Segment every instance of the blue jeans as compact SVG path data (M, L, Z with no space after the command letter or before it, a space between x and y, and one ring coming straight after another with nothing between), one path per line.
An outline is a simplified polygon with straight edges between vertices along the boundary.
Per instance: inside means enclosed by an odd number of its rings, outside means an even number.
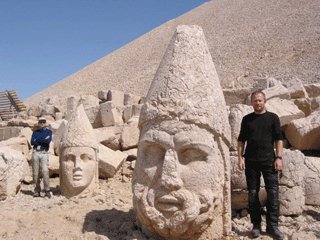
M267 202L266 206L267 210L266 218L267 228L272 228L278 226L279 212L279 186L278 173L275 169L273 160L264 162L250 161L246 161L245 164L246 169L245 170L249 199L249 211L252 223L255 227L259 227L261 223L261 208L259 198L260 183L261 173L264 179L267 195Z
M41 191L40 182L40 169L41 171L44 183L44 190L46 191L50 191L49 178L48 165L48 153L45 151L36 151L34 150L32 154L33 177L33 182L35 183L35 187L34 191L36 192L40 192Z

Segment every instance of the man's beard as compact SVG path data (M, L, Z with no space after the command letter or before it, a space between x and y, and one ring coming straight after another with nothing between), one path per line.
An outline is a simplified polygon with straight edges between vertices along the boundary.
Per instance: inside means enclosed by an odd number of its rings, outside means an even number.
M193 235L201 233L209 226L213 219L213 211L219 203L218 198L216 198L211 190L205 190L200 193L196 194L186 189L182 189L168 193L164 191L151 189L142 185L136 184L134 192L134 205L137 211L138 218L150 231L155 232L164 237L186 239Z

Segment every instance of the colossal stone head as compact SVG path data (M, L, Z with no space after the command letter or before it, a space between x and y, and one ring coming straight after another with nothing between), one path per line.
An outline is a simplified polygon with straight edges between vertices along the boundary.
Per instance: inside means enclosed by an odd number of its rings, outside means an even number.
M60 148L60 185L62 196L71 197L78 195L88 194L92 192L96 186L98 176L98 172L97 154L98 144L95 138L92 127L84 110L83 105L79 105L73 112L67 127L67 130L62 140Z
M135 168L133 179L133 204L139 221L147 232L161 236L167 239L218 239L230 230L230 172L228 147L230 143L230 129L226 109L226 105L218 77L201 28L197 26L178 26L152 83L146 98L146 102L142 108L139 121L140 137L138 148L138 158Z

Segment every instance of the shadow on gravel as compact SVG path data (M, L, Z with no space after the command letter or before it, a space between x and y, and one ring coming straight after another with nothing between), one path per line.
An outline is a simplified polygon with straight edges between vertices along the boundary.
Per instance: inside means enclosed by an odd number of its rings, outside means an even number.
M107 236L111 240L116 240L123 239L127 236L131 236L134 231L138 230L136 223L135 215L133 210L126 212L118 210L113 208L114 209L100 210L102 211L96 210L92 211L88 213L85 218L82 230L83 233L88 232L94 232L97 234Z

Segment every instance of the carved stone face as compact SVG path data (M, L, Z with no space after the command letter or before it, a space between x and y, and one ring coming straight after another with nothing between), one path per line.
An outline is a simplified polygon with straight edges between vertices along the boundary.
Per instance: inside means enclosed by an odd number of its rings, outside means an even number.
M94 179L96 172L97 163L96 160L96 155L94 149L89 147L68 147L63 149L61 157L62 159L60 163L61 172L63 181L62 183L65 187L70 192L78 193L87 188Z
M212 134L205 129L201 129L195 125L189 125L169 121L157 126L142 130L138 148L138 160L135 170L133 186L134 204L139 219L148 229L161 235L167 238L190 238L194 234L198 234L212 222L215 216L221 216L222 212L221 208L223 195L223 176L224 172L223 165L223 159Z

